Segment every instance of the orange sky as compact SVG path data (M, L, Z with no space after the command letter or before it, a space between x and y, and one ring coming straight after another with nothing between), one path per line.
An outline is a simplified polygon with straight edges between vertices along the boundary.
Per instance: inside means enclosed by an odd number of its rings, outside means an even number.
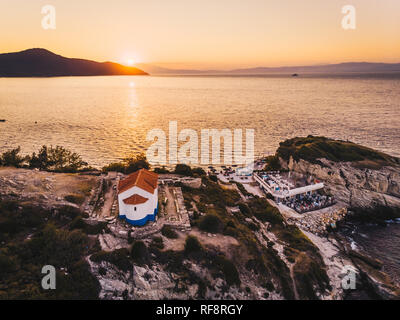
M130 59L139 62L151 62L170 67L223 68L315 64L354 61L400 62L400 0L200 0L83 0L0 0L0 52L12 52L34 47L42 47L68 57L78 57L102 61L108 60L125 63ZM357 11L357 30L343 30L341 26L341 7L347 4L353 4ZM57 15L57 30L43 30L41 26L41 7L47 4L55 5Z

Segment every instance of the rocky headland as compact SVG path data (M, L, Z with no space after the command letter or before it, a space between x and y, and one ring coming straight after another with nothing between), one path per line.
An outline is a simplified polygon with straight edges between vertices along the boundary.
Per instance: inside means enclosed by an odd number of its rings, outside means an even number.
M388 155L375 150L346 141L339 141L321 137L308 136L304 138L295 138L282 142L273 159L284 170L288 170L296 174L313 177L324 182L326 192L334 196L338 202L338 206L346 209L348 213L338 220L339 229L352 222L383 223L389 219L395 219L400 217L400 159ZM331 273L331 277L339 274L335 272L349 264L354 266L372 296L385 299L398 299L400 293L399 284L394 282L385 272L381 261L368 256L365 252L356 251L352 249L351 244L338 232L332 232L324 235L308 233L308 229L300 227L319 248ZM304 221L317 219L318 215L312 213L304 215ZM342 255L342 259L336 259Z

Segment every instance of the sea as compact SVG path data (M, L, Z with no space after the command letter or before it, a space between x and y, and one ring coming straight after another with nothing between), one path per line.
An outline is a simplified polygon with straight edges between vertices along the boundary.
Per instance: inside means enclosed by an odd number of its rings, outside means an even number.
M88 77L22 78L0 78L0 119L7 120L0 123L0 152L20 146L23 153L28 154L38 150L42 145L60 145L80 154L89 165L99 167L137 153L144 153L153 142L147 140L147 135L151 129L162 129L169 138L169 123L176 120L178 133L184 129L192 129L199 133L203 129L254 129L255 152L256 156L273 154L281 141L297 136L318 135L344 140L349 140L400 157L400 74L369 74L311 75L294 77L290 75L236 76L122 76ZM394 223L386 227L364 226L351 236L355 246L361 247L385 263L385 267L396 279L400 279L400 224Z

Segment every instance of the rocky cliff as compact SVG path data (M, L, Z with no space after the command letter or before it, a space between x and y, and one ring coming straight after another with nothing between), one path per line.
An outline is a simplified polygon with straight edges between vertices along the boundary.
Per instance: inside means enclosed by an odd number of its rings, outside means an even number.
M294 138L282 142L275 155L268 159L267 169L272 170L282 169L290 171L293 176L305 178L309 181L316 179L324 182L326 192L334 196L340 206L349 208L353 214L347 216L351 220L375 221L380 222L386 219L400 217L400 163L399 159L381 152L346 141L341 141L320 137L309 136L302 138ZM399 287L385 272L382 262L360 250L354 251L347 238L338 233L328 234L324 236L311 233L306 231L301 224L297 224L319 249L327 266L330 279L340 287L341 271L345 266L351 266L356 270L362 283L360 285L373 297L383 299L398 299L400 295ZM316 214L302 216L301 221L305 221L307 217L315 220Z
M400 159L376 150L347 141L336 140L323 137L307 136L309 137L298 137L281 142L275 156L269 162L289 170L307 176L311 176L324 182L326 186L326 190L334 195L338 201L345 203L349 208L361 208L366 209L380 207L400 208Z
M373 208L379 206L387 206L396 208L400 208L400 166L384 166L378 170L366 168L356 168L352 162L336 162L325 159L317 159L321 164L312 163L301 159L296 162L291 156L288 162L281 158L281 163L283 167L295 172L314 177L324 182L326 186L326 190L335 196L337 200L345 203L352 208Z

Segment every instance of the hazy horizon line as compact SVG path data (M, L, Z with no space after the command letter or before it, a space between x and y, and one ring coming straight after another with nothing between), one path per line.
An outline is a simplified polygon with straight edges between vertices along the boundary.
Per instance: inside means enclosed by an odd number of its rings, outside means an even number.
M261 64L242 64L223 67L218 67L218 62L211 62L207 63L203 62L173 62L151 61L142 61L134 62L133 66L142 65L149 65L156 67L167 69L186 69L202 71L232 71L246 69L271 68L272 69L286 68L301 67L314 67L341 64L361 63L370 64L400 64L400 58L395 62L386 62L373 60L357 60L334 62L305 63L292 63L275 65ZM113 61L112 59L108 59L101 61L92 58L78 57L70 57L43 47L38 46L36 47L28 48L17 51L7 52L2 52L0 54L17 53L35 49L43 49L66 58L75 59L82 59L104 63L105 62L112 62L127 65L120 61ZM215 65L214 67L205 65L211 65Z

